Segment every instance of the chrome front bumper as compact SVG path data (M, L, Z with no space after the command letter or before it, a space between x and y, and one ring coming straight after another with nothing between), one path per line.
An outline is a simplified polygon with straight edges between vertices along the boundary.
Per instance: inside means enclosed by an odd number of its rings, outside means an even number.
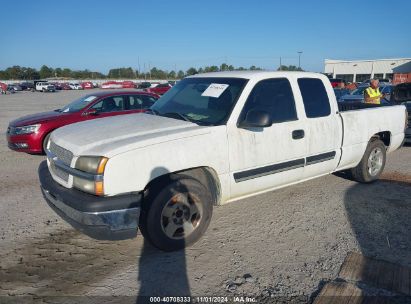
M141 205L142 195L137 193L125 195L117 197L99 197L92 195L73 189L68 189L63 187L53 180L47 167L47 163L43 162L39 168L39 176L43 195L46 201L53 210L61 217L75 228L80 231L89 236L96 239L115 240L131 238L136 236L138 227Z

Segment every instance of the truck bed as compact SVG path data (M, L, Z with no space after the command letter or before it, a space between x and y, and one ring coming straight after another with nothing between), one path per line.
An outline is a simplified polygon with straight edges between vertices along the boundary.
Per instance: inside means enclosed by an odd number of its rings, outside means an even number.
M347 103L342 102L338 102L338 108L340 112L356 110L373 108L386 107L392 106L392 104L369 104L361 102L355 102L351 103L345 102Z

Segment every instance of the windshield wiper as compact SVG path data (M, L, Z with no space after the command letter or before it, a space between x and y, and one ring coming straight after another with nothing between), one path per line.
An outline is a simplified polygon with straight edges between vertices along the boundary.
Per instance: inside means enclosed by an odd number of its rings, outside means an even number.
M57 112L62 112L62 110L60 109L57 109L53 111Z
M173 116L177 116L181 118L186 121L191 122L197 123L195 121L191 119L187 116L181 113L175 112L170 112L162 114L162 116L168 116L166 117Z

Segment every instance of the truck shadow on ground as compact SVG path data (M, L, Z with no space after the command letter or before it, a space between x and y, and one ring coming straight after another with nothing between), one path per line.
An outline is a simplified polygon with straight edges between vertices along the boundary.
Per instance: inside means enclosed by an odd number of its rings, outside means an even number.
M109 297L104 299L100 297L101 301L112 301L111 295L118 294L138 295L137 303L143 303L148 302L148 296L175 296L190 295L190 289L186 271L186 259L184 250L173 252L163 252L153 247L139 234L136 239L117 241L108 241L94 240L72 229L62 229L58 224L58 228L45 235L36 236L24 242L21 246L17 246L0 256L0 303L3 296L13 295L20 296L31 296L45 298L58 296L61 301L68 300L76 294L75 303L89 303L93 297L84 297L87 293L102 294ZM116 299L123 303L136 303L135 295ZM123 284L119 281L124 280Z
M121 269L132 272L128 278L135 282L125 281L129 289L123 289L129 294L136 294L136 289L140 291L137 294L145 297L151 295L189 295L190 290L186 273L185 258L185 252L181 251L169 253L164 253L153 247L145 241L140 252L139 242L132 240L114 242L110 241L94 241L71 229L58 231L43 238L34 239L23 247L14 249L4 256L0 256L0 296L13 295L44 297L84 295L97 289L103 291L97 293L111 296L110 287L106 280L116 281L116 277L122 274ZM137 267L139 287L136 287L137 283L133 278ZM135 299L128 297L127 302L134 303ZM81 302L81 297L76 300Z
M405 266L411 266L411 223L410 219L411 215L411 176L403 174L383 174L381 179L371 184L356 184L347 190L344 198L344 202L347 216L357 240L362 254L369 257L373 257L391 262L398 263Z

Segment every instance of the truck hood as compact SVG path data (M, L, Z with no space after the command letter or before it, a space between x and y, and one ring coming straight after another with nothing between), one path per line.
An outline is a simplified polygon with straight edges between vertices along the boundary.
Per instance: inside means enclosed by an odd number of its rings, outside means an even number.
M18 127L28 125L38 124L44 122L52 120L61 118L63 116L67 116L68 113L64 113L55 111L48 111L50 112L45 112L34 114L28 115L17 119L10 122L9 125L14 127Z
M58 145L70 151L76 156L83 155L93 155L111 157L115 155L135 149L188 137L196 136L209 133L210 127L199 126L193 123L176 119L142 113L116 116L103 118L72 124L58 129L52 133L51 140Z

